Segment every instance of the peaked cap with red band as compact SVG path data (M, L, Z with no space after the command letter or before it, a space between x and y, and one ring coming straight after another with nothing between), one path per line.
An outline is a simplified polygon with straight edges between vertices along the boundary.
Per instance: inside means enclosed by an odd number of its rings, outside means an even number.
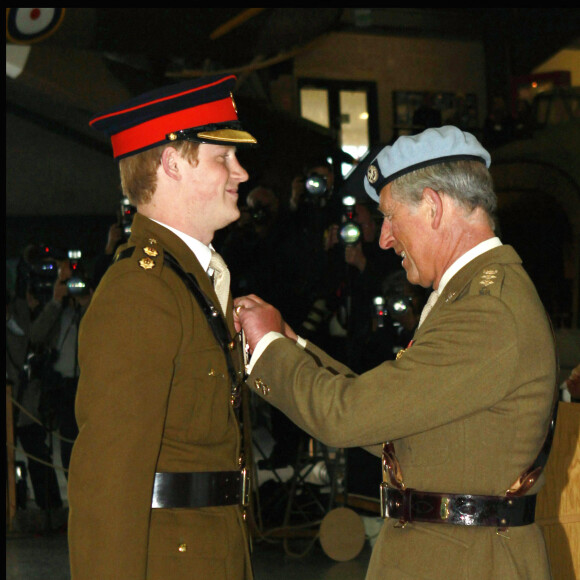
M220 75L175 84L151 91L130 100L115 108L100 114L89 122L92 127L109 135L112 143L114 158L118 160L154 147L180 140L188 140L204 143L235 146L256 145L257 141L253 136L243 130L239 121L236 107L232 94L236 79L235 75Z

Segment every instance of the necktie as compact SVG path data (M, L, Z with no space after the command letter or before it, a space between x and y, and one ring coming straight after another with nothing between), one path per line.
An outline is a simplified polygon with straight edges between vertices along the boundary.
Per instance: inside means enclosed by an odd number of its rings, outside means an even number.
M224 314L226 313L227 304L228 302L230 282L230 272L222 257L217 252L213 251L209 266L214 272L213 277L214 287Z
M433 290L430 295L421 313L419 324L419 328L429 313L439 297L439 293L435 290Z

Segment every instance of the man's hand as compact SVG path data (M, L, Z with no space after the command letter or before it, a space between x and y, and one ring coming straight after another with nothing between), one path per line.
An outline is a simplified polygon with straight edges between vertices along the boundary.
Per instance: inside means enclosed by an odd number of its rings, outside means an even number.
M271 331L278 332L295 341L297 337L293 330L285 323L279 311L274 307L255 295L251 294L246 296L235 299L234 320L235 327L238 332L243 329L251 353L254 350L261 338Z
M110 226L108 233L107 243L105 249L105 254L110 255L114 254L117 247L123 238L123 229L119 223L115 223Z
M62 280L61 278L58 278L55 283L53 287L53 299L55 302L62 303L64 299L68 294L68 288L66 280Z
M345 249L345 259L346 263L355 267L361 272L365 270L367 262L366 256L365 256L362 248L362 244L360 242L353 246L347 246Z
M323 242L324 251L328 251L333 248L339 243L338 234L338 230L339 228L337 224L332 224L325 232Z

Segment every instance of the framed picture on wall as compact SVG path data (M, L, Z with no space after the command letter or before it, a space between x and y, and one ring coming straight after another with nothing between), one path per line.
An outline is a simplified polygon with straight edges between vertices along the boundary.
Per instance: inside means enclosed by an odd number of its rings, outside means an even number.
M477 98L476 94L466 94L450 92L408 91L393 91L393 103L394 119L393 125L395 136L415 134L420 132L426 128L450 124L455 125L462 129L477 133L479 128Z

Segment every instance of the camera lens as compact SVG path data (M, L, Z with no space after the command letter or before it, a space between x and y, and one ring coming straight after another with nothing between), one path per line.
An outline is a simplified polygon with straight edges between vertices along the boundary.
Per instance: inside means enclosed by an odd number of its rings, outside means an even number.
M85 281L82 278L76 277L68 280L67 283L67 287L70 295L75 296L79 296L88 295L89 289Z
M393 316L405 314L411 305L412 301L412 297L402 296L396 296L389 299L387 305L388 310Z
M305 182L305 187L307 192L312 195L322 195L326 192L327 188L327 182L326 177L318 174L313 174L307 178Z
M347 245L353 245L357 243L360 238L361 234L360 227L356 223L352 222L348 222L342 226L339 233L341 240Z

